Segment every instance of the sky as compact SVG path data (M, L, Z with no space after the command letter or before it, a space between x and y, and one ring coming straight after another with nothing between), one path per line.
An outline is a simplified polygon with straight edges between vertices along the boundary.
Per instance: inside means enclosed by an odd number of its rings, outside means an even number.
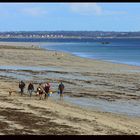
M99 31L140 31L140 3L71 3L49 3L45 2L47 3L0 3L0 31L63 31Z

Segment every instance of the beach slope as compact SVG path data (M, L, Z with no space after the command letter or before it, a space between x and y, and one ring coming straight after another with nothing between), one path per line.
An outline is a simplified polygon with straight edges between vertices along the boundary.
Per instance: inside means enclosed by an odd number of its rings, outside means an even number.
M65 96L76 97L78 101L79 97L85 98L85 97L89 98L100 99L110 102L119 100L126 101L140 101L140 95L139 87L140 79L140 68L138 67L119 64L115 64L107 62L87 59L74 56L65 53L39 49L39 48L31 46L31 48L23 45L17 46L12 45L12 47L4 44L0 46L0 61L1 67L5 66L18 67L22 66L31 67L43 67L50 68L50 70L43 71L31 70L12 70L0 69L1 74L0 77L0 83L1 87L0 94L0 135L6 135L10 134L15 135L19 134L21 135L25 134L48 135L140 135L140 117L136 116L129 116L121 114L105 112L99 110L80 107L65 101L65 97L63 101L61 101L57 98L54 99L50 97L49 100L41 100L34 94L32 98L30 98L27 92L22 96L20 96L18 86L19 79L16 77L8 76L8 73L24 73L24 77L30 74L35 85L36 88L39 81L45 81L49 80L52 84L52 88L54 96L58 97L57 91L58 81L61 79L64 83L66 88L65 91ZM39 77L40 74L48 76L47 78ZM9 90L13 91L11 96L9 96ZM25 82L29 83L30 80L26 79Z

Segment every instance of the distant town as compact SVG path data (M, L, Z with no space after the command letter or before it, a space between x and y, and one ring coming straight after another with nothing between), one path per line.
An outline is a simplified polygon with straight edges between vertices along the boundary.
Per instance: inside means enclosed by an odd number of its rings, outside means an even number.
M0 32L0 38L80 38L78 39L85 38L140 38L140 31L138 32L115 32L111 31L113 32L105 31L13 31L11 32Z

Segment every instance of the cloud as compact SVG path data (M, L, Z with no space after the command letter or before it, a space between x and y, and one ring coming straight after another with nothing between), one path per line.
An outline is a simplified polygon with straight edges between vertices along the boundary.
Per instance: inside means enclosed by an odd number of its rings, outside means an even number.
M127 12L125 11L114 11L108 10L104 10L103 14L106 15L120 15L127 14Z
M69 4L71 11L82 15L114 15L121 14L125 14L128 12L124 11L116 11L103 9L99 4L95 3L72 3L74 4Z
M29 8L25 8L21 10L21 12L27 15L34 16L40 16L45 14L48 12L46 10L36 7L31 7Z
M92 14L96 15L100 15L102 12L102 8L98 5L95 3L73 3L75 4L70 4L70 9L74 12L78 13L82 15Z

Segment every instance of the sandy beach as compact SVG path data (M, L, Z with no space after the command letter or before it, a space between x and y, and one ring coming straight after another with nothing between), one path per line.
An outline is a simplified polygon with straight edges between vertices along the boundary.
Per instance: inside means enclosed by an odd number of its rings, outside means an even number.
M97 108L86 108L66 101L64 96L64 101L59 100L59 97L57 91L59 80L62 80L65 85L65 96L70 98L74 98L78 100L82 98L101 100L110 104L117 102L134 102L139 107L140 95L140 67L121 64L117 64L109 62L88 59L82 58L65 53L46 50L41 49L36 46L40 45L36 43L13 43L0 42L0 83L1 87L0 94L0 135L29 135L33 134L38 135L140 135L140 115L132 115L102 111ZM35 94L30 98L26 90L24 95L20 97L18 85L20 78L24 80L26 84L26 88L27 90L27 85L30 81L34 82L35 87L37 87L40 81L45 82L49 81L51 84L51 88L54 98L50 96L48 100L40 100ZM9 96L9 88L13 91L11 96ZM23 69L27 67L27 70ZM138 112L140 112L139 108Z

